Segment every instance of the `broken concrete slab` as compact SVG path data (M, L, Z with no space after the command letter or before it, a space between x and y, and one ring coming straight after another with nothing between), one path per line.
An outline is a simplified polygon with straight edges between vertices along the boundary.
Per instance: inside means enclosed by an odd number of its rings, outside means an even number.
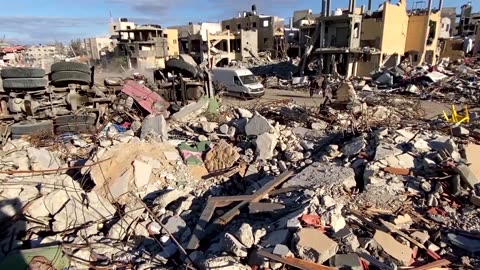
M395 240L390 234L377 230L373 238L376 242L383 250L386 253L394 259L400 264L404 266L409 266L412 259L413 250L408 246L402 244Z
M207 133L211 133L215 131L216 128L218 128L218 123L213 122L203 121L204 122L200 122L200 124L202 128L203 131Z
M365 148L366 144L366 143L363 137L358 137L345 144L341 150L341 151L343 154L343 155L348 157L353 156L359 153L360 153L361 150Z
M242 118L252 118L253 116L253 112L252 114L249 110L241 108L237 108L237 111L241 119Z
M146 117L142 123L140 138L145 138L148 134L153 132L153 133L158 135L162 137L163 142L168 140L168 128L167 123L164 116L162 115L150 115Z
M179 216L170 216L166 222L164 220L164 227L167 231L164 231L162 228L162 233L166 234L168 232L177 237L179 237L183 232L183 231L187 229L187 225L185 221Z
M462 164L460 164L455 167L455 172L459 174L461 178L461 179L469 188L474 189L475 189L475 184L476 186L479 182L478 179L472 171L469 166Z
M312 129L318 131L325 130L328 126L329 124L327 122L323 121L316 120L318 121L313 123L312 122L311 127Z
M251 225L247 223L243 223L239 229L240 230L236 231L234 235L235 235L240 242L248 248L251 248L254 244L254 238L253 231Z
M241 264L232 257L230 256L218 256L220 257L215 257L206 259L202 265L205 270L251 270L251 267L247 266Z
M45 148L40 148L28 147L27 150L27 154L30 160L30 165L32 170L42 170L57 169L61 167L62 163L56 153L51 152Z
M192 120L198 117L201 113L205 112L208 107L209 103L209 99L200 99L198 102L192 103L188 105L183 107L180 111L177 112L172 115L172 119L173 119L180 122L187 122Z
M106 192L107 197L109 197L115 200L124 194L125 194L129 192L129 183L133 176L133 170L132 168L128 168L118 179L114 184L109 186L109 190L110 191Z
M330 265L339 269L359 270L363 270L363 267L359 257L357 254L338 254L333 257L330 261Z
M452 132L453 136L458 137L464 137L469 136L470 133L469 130L461 126L457 126L457 127L452 128Z
M221 170L230 168L240 157L240 155L236 149L224 140L220 140L206 155L204 163L205 163L205 166L209 172L215 172Z
M283 187L301 187L305 189L311 189L317 187L322 187L325 189L340 189L344 187L348 189L352 188L356 186L354 169L343 166L337 165L334 163L325 163L315 162L304 169L283 184Z
M374 160L381 160L389 157L398 155L402 153L402 150L396 145L390 144L386 144L382 143L377 147L375 152L375 156Z
M150 177L152 172L152 168L153 167L148 164L141 161L136 160L133 162L134 172L134 179L135 185L139 188L143 187L149 183Z
M424 244L428 241L430 237L428 233L419 231L415 231L415 232L411 234L411 237L418 241L419 242L423 244Z
M262 160L268 160L272 158L274 154L274 151L276 144L277 146L278 138L275 134L267 133L265 133L258 136L255 141L257 159Z
M269 133L273 128L273 127L268 121L266 118L259 114L255 114L248 122L245 127L245 131L248 136L258 136L265 133Z
M329 238L324 234L318 230L311 228L302 228L295 234L293 240L294 250L299 257L306 260L321 264L328 260L332 257L335 256L338 250L338 244L334 241Z
M226 251L231 253L238 257L244 258L248 256L248 254L247 247L244 245L232 235L228 233L225 233L224 238L222 238L222 244Z

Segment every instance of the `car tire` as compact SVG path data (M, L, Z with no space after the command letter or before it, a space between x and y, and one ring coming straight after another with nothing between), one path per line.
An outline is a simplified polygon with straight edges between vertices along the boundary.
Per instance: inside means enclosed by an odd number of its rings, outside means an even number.
M13 124L11 127L12 138L18 138L25 135L29 135L40 132L47 132L53 134L54 129L53 126L53 121L49 120L44 120L42 121L35 122L29 121L24 121Z
M34 89L38 90L39 89L46 88L46 87L48 83L47 79L43 78L11 78L7 79L3 79L3 88L7 90L14 89Z
M81 124L86 124L93 125L95 124L97 119L96 115L66 115L64 116L59 116L54 119L54 125L57 126L67 125L76 123Z
M83 72L81 73L91 74L91 68L87 65L82 63L74 62L59 62L52 65L51 66L51 72L72 71Z
M56 86L61 87L67 86L72 83L83 85L87 85L91 83L91 75L83 72L75 71L58 71L60 72L55 72L51 74L51 81L52 85Z
M22 68L8 68L1 70L1 77L2 79L15 78L41 78L45 77L45 70L40 68L39 68L20 67Z
M191 64L179 59L171 59L166 62L166 71L170 72L179 73L184 77L193 78L197 77L198 73L198 70L196 66L191 65Z

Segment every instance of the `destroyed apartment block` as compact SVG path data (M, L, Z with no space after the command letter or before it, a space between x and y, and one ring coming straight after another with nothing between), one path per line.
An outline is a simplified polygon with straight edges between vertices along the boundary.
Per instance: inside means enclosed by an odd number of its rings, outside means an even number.
M281 62L271 58L279 24L275 17L258 15L256 9L220 24L191 24L168 31L156 25L117 29L120 54L128 57L132 67L156 66L152 74L124 73L118 78L79 62L57 62L49 70L26 67L7 67L0 71L4 93L0 95L2 141L0 152L0 269L128 269L271 270L412 269L417 270L480 269L480 112L478 108L480 57L459 57L455 61L429 54L438 46L438 12L429 4L426 10L407 10L407 1L385 2L374 12L371 0L367 8L360 8L351 0L348 9L332 11L331 1L324 0L320 17L309 11L296 12L292 24L307 36L304 58ZM251 69L264 69L263 78L283 86L282 90L265 88L265 96L252 100L234 99L223 94L224 89L215 84L211 68L215 65L255 65ZM177 58L165 59L172 54L170 34L177 32L182 51ZM302 67L314 73L332 73L339 76L324 76L323 81L297 76ZM302 82L323 89L322 93L294 87ZM281 73L290 76L288 80L277 79Z

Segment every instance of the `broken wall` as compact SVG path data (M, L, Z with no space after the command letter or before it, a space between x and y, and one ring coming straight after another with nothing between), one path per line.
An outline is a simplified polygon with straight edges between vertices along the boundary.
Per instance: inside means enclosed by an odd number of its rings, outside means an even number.
M480 52L480 30L478 31L477 32L475 44L475 47L473 53L475 54Z
M361 59L358 61L356 75L359 76L371 76L371 72L379 69L380 65L381 56L382 55L378 54L376 55L372 55L366 59Z
M446 57L450 58L451 62L456 60L461 59L465 56L463 49L463 39L446 39L442 41L440 58L444 58Z
M384 7L383 22L383 33L381 41L381 48L382 53L390 55L397 53L397 54L402 55L405 53L405 50L409 20L406 9L406 5L405 1L401 1L398 5L391 4L386 2Z
M180 52L179 51L179 45L178 41L179 31L176 29L165 29L164 31L167 35L168 49L167 47L168 52L168 56L178 56Z
M406 41L405 52L418 52L419 56L413 60L415 64L419 64L418 61L421 61L421 54L426 52L425 62L430 63L435 63L438 57L438 41L441 25L441 19L440 12L435 13L431 13L430 17L426 14L418 15L413 15L409 16L408 28ZM434 34L430 35L431 41L427 43L425 39L426 36L429 32ZM431 25L433 25L434 29L430 29L430 26L427 27L427 21Z
M250 49L252 53L257 54L258 52L258 35L257 31L241 31L240 35L241 43L241 50L240 54L242 59L244 58L248 58L252 57L249 51Z

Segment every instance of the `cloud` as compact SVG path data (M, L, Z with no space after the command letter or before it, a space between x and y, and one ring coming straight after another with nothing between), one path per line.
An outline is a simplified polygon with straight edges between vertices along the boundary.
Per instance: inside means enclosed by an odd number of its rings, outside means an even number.
M46 43L56 41L67 42L75 38L81 38L95 35L91 30L99 26L103 26L107 24L108 20L104 18L75 18L53 17L29 16L4 16L0 21L0 33L4 34L8 40L19 43L26 44Z
M250 3L236 0L172 0L97 0L90 3L97 4L101 9L112 10L115 15L119 15L139 24L158 24L164 26L187 24L189 22L216 22L235 17L239 11L248 11L252 8ZM12 40L16 43L26 44L49 43L56 41L68 42L73 39L91 37L108 33L109 18L105 17L81 17L75 15L75 11L70 11L71 17L49 17L41 14L33 16L2 16L0 23L0 36L6 35L7 39ZM258 14L267 14L283 16L288 16L297 6L300 0L262 0L257 3ZM279 13L284 10L285 14Z

